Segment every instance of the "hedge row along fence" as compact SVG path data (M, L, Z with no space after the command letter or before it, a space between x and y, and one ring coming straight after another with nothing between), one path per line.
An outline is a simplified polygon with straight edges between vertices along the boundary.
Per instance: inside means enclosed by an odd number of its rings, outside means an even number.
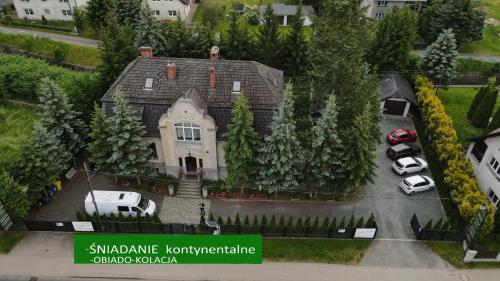
M74 32L71 28L55 26L47 25L32 23L27 23L16 21L9 21L4 23L7 24L5 25L12 26L25 27L42 29L55 31L69 33Z
M424 129L439 159L444 167L444 181L451 189L451 196L465 222L469 224L473 224L481 205L487 206L490 211L479 233L479 239L483 238L493 230L494 222L494 208L487 198L482 192L475 178L471 163L465 156L461 146L457 141L457 134L453 126L452 120L446 113L443 105L437 95L432 83L426 78L419 76L416 79L417 98L420 108Z

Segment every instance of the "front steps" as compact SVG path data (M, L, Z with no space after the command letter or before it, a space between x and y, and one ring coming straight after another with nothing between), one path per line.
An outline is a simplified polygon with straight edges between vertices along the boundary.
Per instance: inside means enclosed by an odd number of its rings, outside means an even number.
M176 197L181 198L185 198L200 199L201 197L201 184L200 180L194 179L180 179Z

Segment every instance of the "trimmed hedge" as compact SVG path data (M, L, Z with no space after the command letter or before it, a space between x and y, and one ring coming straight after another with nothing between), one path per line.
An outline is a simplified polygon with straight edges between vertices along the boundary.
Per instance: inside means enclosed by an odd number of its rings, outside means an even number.
M18 22L11 21L11 22L6 23L7 25L12 26L28 27L42 29L70 33L74 31L70 28L54 26L39 24L30 23Z
M475 178L471 163L465 156L461 146L457 141L457 135L453 125L452 119L446 114L444 107L437 95L432 83L426 78L420 76L416 78L417 99L419 104L425 131L431 140L431 144L444 168L444 181L451 189L451 196L458 208L461 215L468 224L472 224L481 205L487 206L490 211L479 233L479 239L483 238L493 230L494 218L494 207L482 192Z

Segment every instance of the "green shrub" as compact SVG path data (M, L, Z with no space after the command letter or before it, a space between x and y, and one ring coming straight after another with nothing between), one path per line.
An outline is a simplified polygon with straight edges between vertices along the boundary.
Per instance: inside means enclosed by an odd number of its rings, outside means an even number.
M273 214L270 221L269 225L272 226L276 226L276 219L275 214Z
M217 223L220 225L223 225L224 223L223 219L221 219L223 218L219 216L217 219Z
M364 226L367 228L374 228L375 226L375 222L374 218L373 213L372 213L367 221L366 225Z
M325 217L323 221L322 226L324 228L328 228L330 223L329 222L329 218L327 217Z
M48 22L44 15L42 15L41 23L44 25L48 25Z
M226 224L228 225L232 225L233 224L230 216L228 216L227 219Z
M290 216L287 223L287 227L293 227L293 218Z
M303 223L302 218L301 216L297 221L295 226L298 227L303 227Z
M249 217L247 214L244 219L243 225L250 225Z
M423 229L432 229L432 224L433 226L432 222L432 219L428 221L426 225L425 225Z
M353 228L355 225L355 219L354 214L352 214L348 224L347 227L348 228Z
M235 225L241 225L240 217L239 214L236 214L235 221Z
M338 228L342 228L341 229L345 228L345 216L344 216L339 224Z
M284 226L285 224L285 220L284 215L281 215L278 223L278 226Z
M210 213L209 216L209 221L214 221L214 217L213 213Z
M269 225L268 224L266 214L263 214L262 216L260 225L265 226Z
M440 218L434 225L432 228L433 229L441 229L442 225L441 227L442 222L442 218Z
M363 216L359 218L358 222L357 222L355 227L358 228L362 228L364 225L364 218Z
M334 217L330 225L330 228L335 229L337 229L336 217Z
M317 215L312 224L312 227L319 227L319 218Z
M258 226L259 225L257 215L254 215L253 224L254 226Z

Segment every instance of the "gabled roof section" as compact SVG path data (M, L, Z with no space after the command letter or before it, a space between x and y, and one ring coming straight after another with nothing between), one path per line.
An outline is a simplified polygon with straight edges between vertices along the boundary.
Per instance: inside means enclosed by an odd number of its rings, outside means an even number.
M414 105L418 105L416 98L414 94L408 81L404 77L397 75L387 75L384 79L380 81L381 95L381 100L385 100L391 98L399 98L407 100Z
M272 3L271 5L274 11L275 16L276 15L295 15L297 11L298 5L289 5L282 3ZM303 16L314 15L314 9L312 6L308 5L303 5L302 8L302 14ZM259 9L260 14L264 14L267 8L267 5L261 5L260 4Z
M130 103L171 105L180 97L187 93L196 94L197 98L206 101L208 107L232 107L234 100L232 93L233 81L241 81L241 92L245 94L253 109L276 109L283 99L283 89L284 83L283 72L254 61L222 60L159 57L155 58L145 58L139 57L128 65L100 101L111 103L118 88L122 91L126 100ZM167 80L166 66L170 63L176 64L176 80ZM212 66L215 70L216 80L216 88L211 90L209 70ZM153 84L152 89L145 89L144 85L147 78L153 78Z

